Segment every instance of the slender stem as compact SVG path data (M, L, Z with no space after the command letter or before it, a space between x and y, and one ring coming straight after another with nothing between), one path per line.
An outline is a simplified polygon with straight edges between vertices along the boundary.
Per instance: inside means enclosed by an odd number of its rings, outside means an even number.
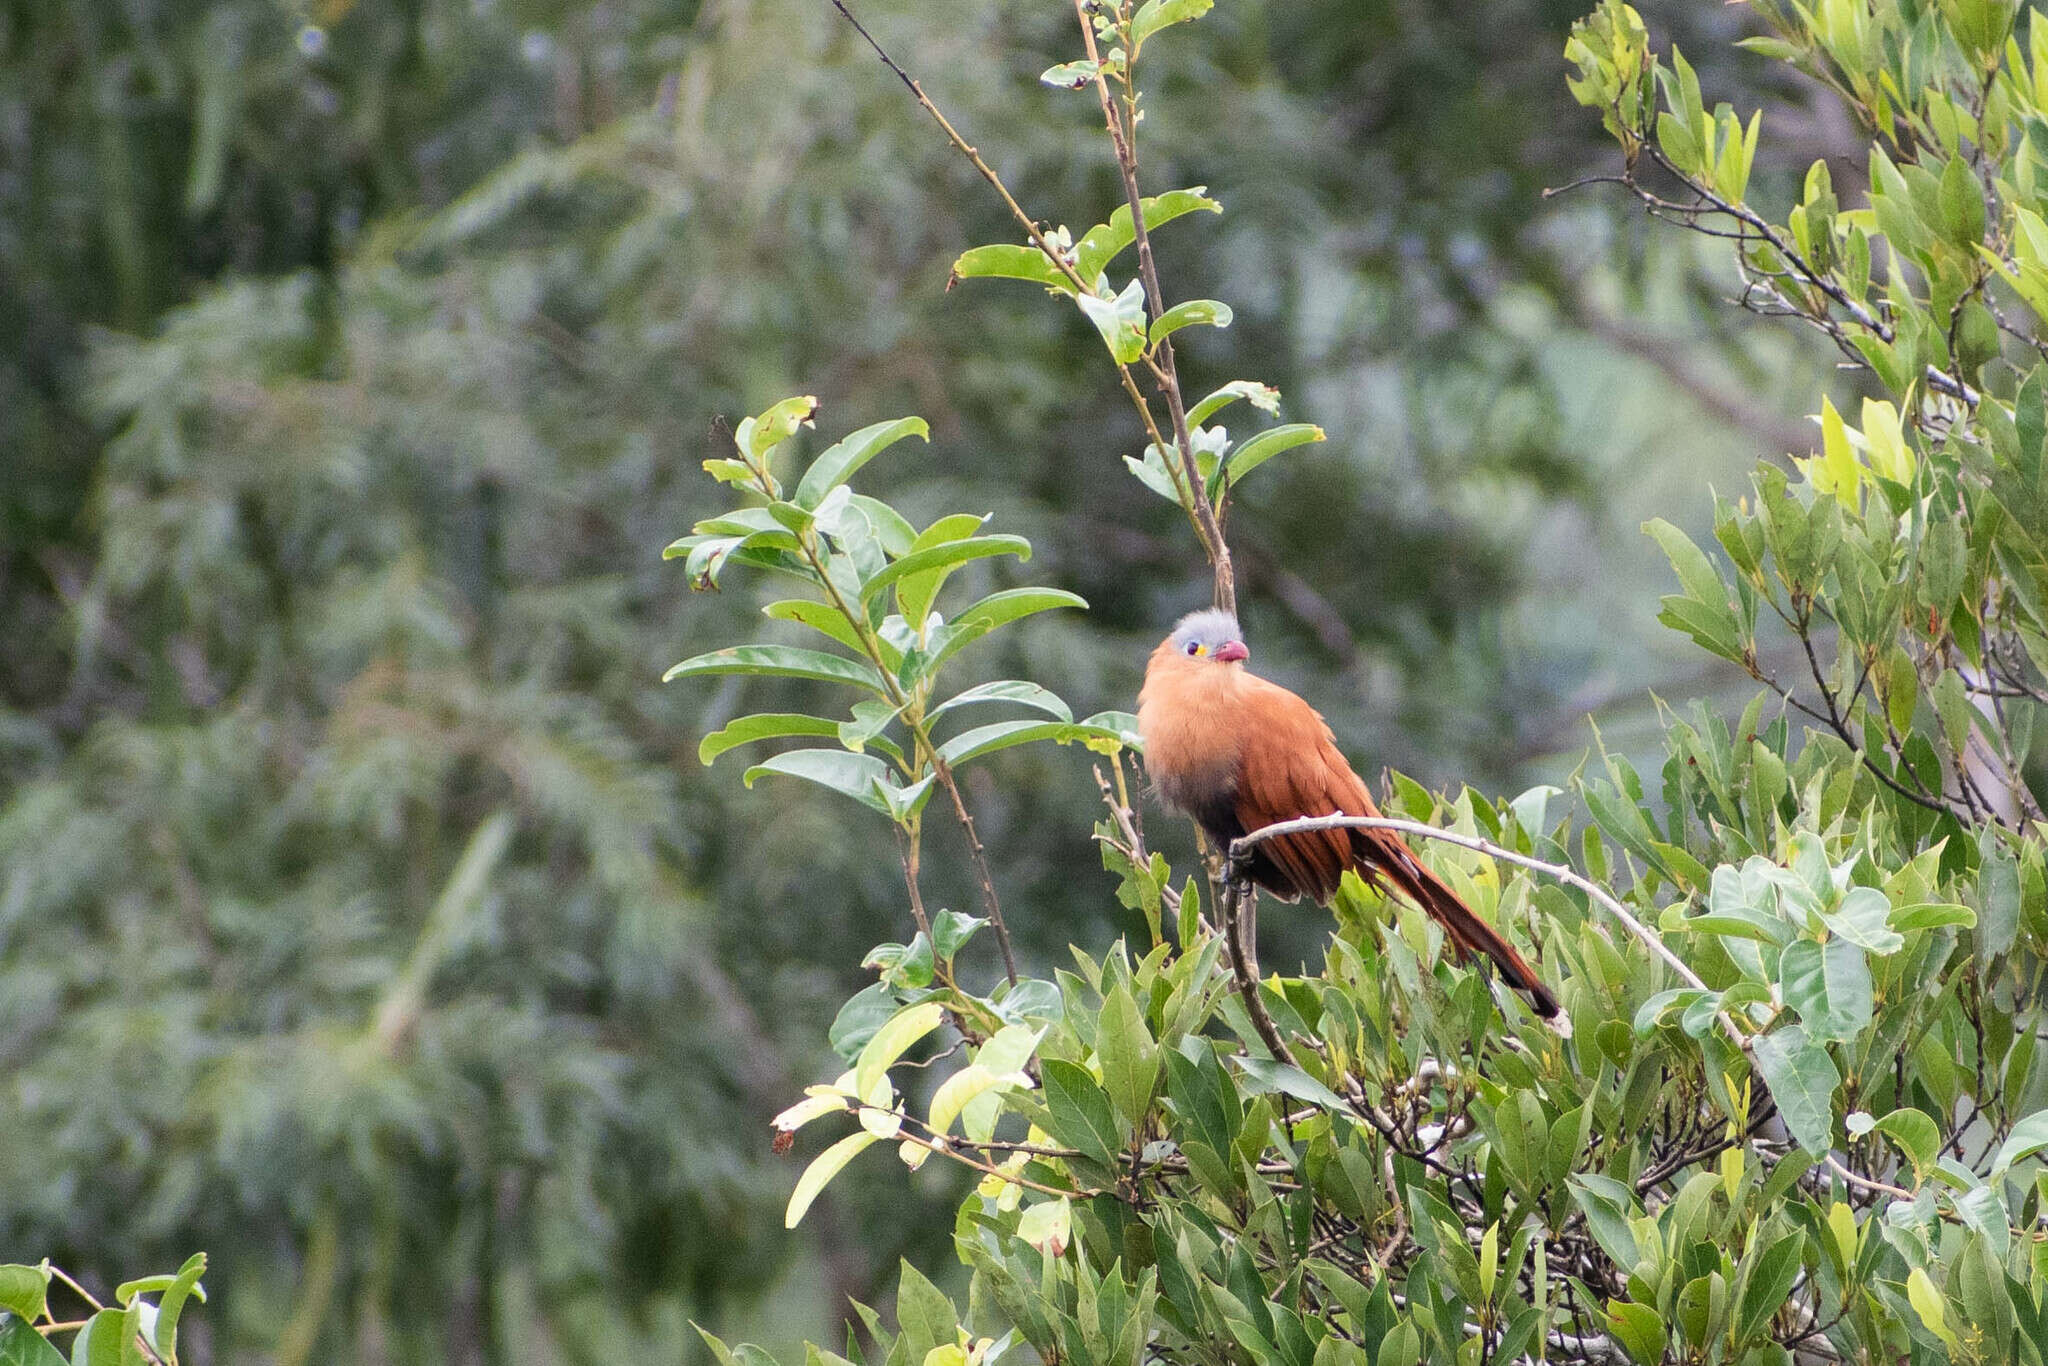
M913 918L919 930L931 940L931 927L922 902L920 883L920 829L916 826L909 827L897 826L897 830L901 860Z
M1279 836L1338 828L1390 830L1450 843L1544 874L1583 891L1668 964L1689 986L1708 991L1707 984L1612 894L1569 868L1508 850L1485 840L1418 822L1396 818L1332 815L1280 821L1234 839L1229 856L1234 865L1260 843ZM1732 1043L1747 1052L1751 1042L1723 1009L1716 1015Z
M956 782L950 766L920 731L920 738L929 749L935 775L949 797L957 817L965 833L983 902L999 945L1009 983L1014 986L1018 979L1015 957L985 853L974 822Z
M1246 900L1256 896L1248 880L1226 873L1226 882L1221 901L1221 910L1231 968L1240 994L1256 1030L1275 1058L1292 1066L1299 1065L1263 1003L1256 963L1256 949L1245 933L1246 917L1241 914Z
M50 1271L53 1277L62 1281L97 1312L106 1307L71 1276L60 1268L52 1265Z
M1158 343L1156 372L1172 423L1175 447L1188 487L1197 530L1214 570L1214 599L1216 607L1235 613L1236 601L1234 573L1229 550L1215 505L1209 497L1194 454L1170 338ZM1135 120L1120 119L1105 75L1100 71L1100 58L1086 0L1073 0L1088 59L1097 63L1096 87L1132 220L1133 236L1151 316L1155 321L1166 309L1145 220L1137 177L1138 165L1135 143Z

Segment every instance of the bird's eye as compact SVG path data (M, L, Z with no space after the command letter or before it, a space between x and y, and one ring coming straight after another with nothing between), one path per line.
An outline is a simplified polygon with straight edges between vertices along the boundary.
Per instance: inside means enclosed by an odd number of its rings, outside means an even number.
M1202 651L1201 645L1197 642L1190 641L1186 647L1186 653L1191 656L1199 655Z

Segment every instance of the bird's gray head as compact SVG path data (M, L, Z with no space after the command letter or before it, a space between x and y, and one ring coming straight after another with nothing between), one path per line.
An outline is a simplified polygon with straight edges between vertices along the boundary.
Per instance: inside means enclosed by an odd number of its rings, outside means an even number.
M1175 653L1193 658L1226 663L1246 661L1249 656L1238 621L1230 612L1212 609L1189 614L1176 623L1169 639Z

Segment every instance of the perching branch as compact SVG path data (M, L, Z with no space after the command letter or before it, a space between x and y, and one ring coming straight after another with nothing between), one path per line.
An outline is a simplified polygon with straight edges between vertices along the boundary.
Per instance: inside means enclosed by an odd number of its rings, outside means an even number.
M1582 890L1673 969L1690 986L1705 991L1708 985L1612 894L1564 865L1554 864L1511 851L1490 842L1419 822L1396 818L1330 815L1283 820L1242 836L1232 842L1229 856L1233 865L1249 855L1250 850L1266 840L1285 835L1340 828L1389 830L1446 842L1535 871ZM1724 1009L1716 1013L1724 1031L1738 1048L1748 1052L1750 1041Z

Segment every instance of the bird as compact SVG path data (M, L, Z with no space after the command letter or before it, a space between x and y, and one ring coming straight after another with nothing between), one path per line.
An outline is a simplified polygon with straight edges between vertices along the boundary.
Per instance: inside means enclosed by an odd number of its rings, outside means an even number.
M1244 834L1284 820L1335 814L1374 817L1381 815L1366 786L1341 753L1324 718L1301 696L1248 670L1249 655L1237 617L1225 610L1205 610L1183 616L1150 657L1139 699L1137 723L1149 779L1157 795L1192 818L1222 852ZM1371 885L1396 891L1443 926L1458 961L1475 952L1493 961L1506 983L1524 994L1540 1017L1556 1022L1559 1001L1521 954L1412 854L1396 832L1383 829L1337 828L1276 836L1252 847L1244 870L1250 880L1286 902L1306 897L1326 906L1349 869Z

